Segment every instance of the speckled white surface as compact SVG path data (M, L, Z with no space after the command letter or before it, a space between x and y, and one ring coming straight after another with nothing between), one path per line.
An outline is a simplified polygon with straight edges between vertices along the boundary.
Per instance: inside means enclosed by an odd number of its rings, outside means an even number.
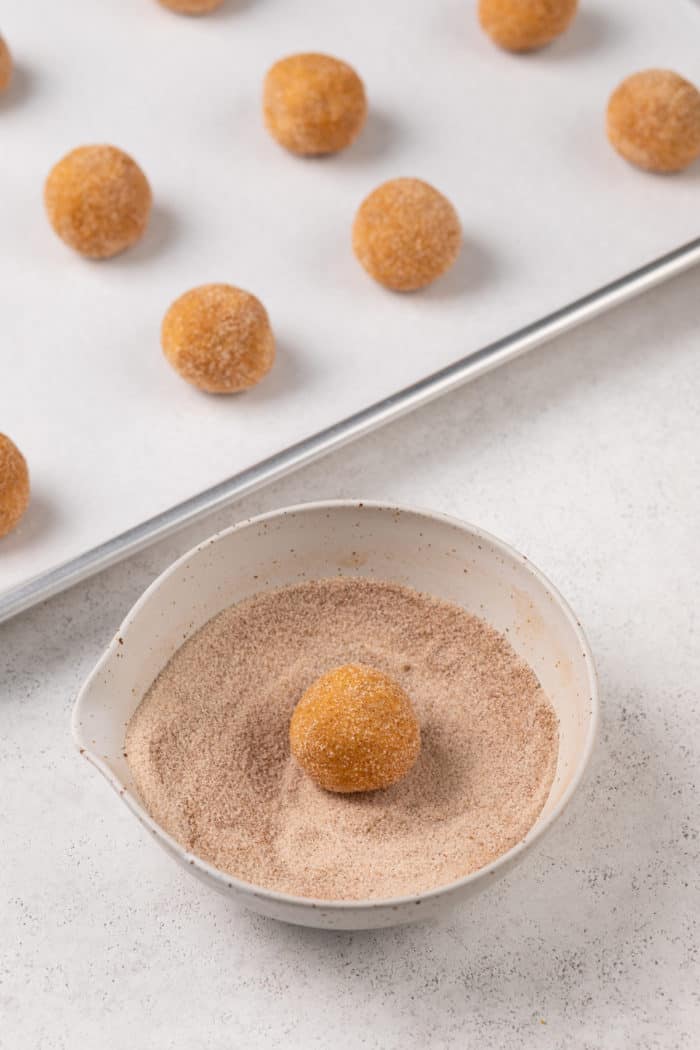
M231 1048L447 1048L575 1050L674 1050L698 1046L699 804L696 782L700 752L700 677L697 609L700 500L700 359L697 334L700 274L691 274L333 457L0 628L0 763L3 784L0 881L0 1046L5 1050L62 1050L75 1047L222 1050ZM443 922L388 932L333 935L287 927L241 913L188 878L148 840L99 775L78 758L69 739L69 713L76 690L127 609L154 575L189 545L233 519L292 502L333 496L360 496L422 504L471 519L525 551L559 585L583 620L597 658L603 703L603 730L590 777L561 823L512 876Z

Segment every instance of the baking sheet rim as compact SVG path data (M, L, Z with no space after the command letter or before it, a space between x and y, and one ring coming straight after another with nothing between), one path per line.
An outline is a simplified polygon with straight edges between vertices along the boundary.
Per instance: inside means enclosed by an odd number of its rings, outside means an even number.
M250 493L379 428L540 345L612 309L700 263L700 241L699 237L544 317L480 349L471 352L444 368L280 451L250 467L148 519L89 550L0 594L0 623L80 582L130 555Z

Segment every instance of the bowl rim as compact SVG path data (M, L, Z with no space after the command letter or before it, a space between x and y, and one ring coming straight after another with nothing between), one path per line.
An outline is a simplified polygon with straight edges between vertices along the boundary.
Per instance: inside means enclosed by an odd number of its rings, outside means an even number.
M128 612L77 694L72 710L71 727L73 740L81 755L102 774L119 797L143 825L187 866L194 868L216 884L223 892L234 890L239 894L296 909L342 913L404 908L429 902L443 896L449 896L505 869L549 830L565 810L581 783L589 765L597 736L600 717L598 683L592 652L581 623L564 597L543 572L515 548L483 529L455 516L412 505L346 498L309 501L280 508L244 519L215 533L194 545L163 570L147 587ZM590 705L590 720L585 740L572 778L556 805L544 822L533 825L518 843L489 864L455 880L420 892L393 897L345 900L305 897L266 888L225 872L185 849L156 821L101 757L91 750L83 736L79 718L82 703L133 620L166 580L201 551L239 531L301 513L347 509L358 510L368 509L415 516L451 526L483 541L511 560L519 563L548 592L561 615L567 620L577 639L585 662Z

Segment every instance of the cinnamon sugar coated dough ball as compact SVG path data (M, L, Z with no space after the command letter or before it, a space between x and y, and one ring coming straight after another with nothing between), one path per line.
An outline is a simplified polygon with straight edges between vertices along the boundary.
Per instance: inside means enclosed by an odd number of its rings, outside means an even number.
M147 227L152 201L150 186L138 164L125 152L110 145L90 145L74 149L54 166L46 181L44 195L46 209L53 229L64 242L84 256L95 259L109 258L127 249L139 240Z
M567 29L577 12L578 0L480 0L478 12L481 25L485 31L497 45L508 51L523 52L539 49L550 43Z
M677 74L666 70L652 69L634 74L623 81L611 96L607 111L607 132L609 140L620 155L633 164L650 172L669 173L681 171L700 156L700 93L694 85Z
M208 13L222 6L223 0L158 0L162 5L175 12L190 15L198 15Z
M12 78L13 64L11 54L5 40L0 35L0 91L3 91L9 87Z
M460 252L462 233L459 218L452 204L438 191L429 184L415 178L399 178L383 184L367 197L358 210L353 227L353 247L358 260L373 278L390 289L401 291L417 290L428 285L448 270L455 262Z
M297 704L290 723L290 746L294 758L310 777L325 790L348 793L386 788L402 779L416 762L420 749L420 728L410 700L401 687L386 674L365 666L349 664L328 672L309 687Z
M162 327L162 347L169 362L183 378L201 390L212 393L233 393L256 385L272 367L275 357L275 342L267 313L263 305L254 295L227 284L209 284L192 289L176 300L166 313Z
M9 437L0 433L0 537L4 536L16 526L26 511L29 502L30 486L27 464L22 454Z
M263 94L263 109L265 125L272 136L285 148L298 155L318 155L336 152L350 145L358 136L366 120L367 104L363 82L354 70L344 62L323 54L307 53L289 56L275 63L266 75Z

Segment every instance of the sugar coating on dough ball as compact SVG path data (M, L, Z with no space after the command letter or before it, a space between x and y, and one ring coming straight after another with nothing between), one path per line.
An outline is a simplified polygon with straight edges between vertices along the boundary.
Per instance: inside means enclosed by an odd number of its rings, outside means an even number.
M349 146L358 136L366 120L367 104L363 82L351 66L340 60L324 54L307 53L289 56L275 63L266 75L263 92L263 110L265 125L272 136L285 148L298 155L318 155L336 152Z
M480 0L478 12L481 26L496 44L506 50L514 52L526 52L544 47L564 32L569 26L577 12L578 0Z
M0 537L4 536L16 526L26 511L30 495L30 485L27 465L23 455L9 437L0 432Z
M416 762L420 749L420 728L409 697L391 677L377 670L359 665L348 664L326 673L309 687L297 704L290 723L290 745L293 756L306 773L325 790L342 793L368 791L386 788L402 779Z
M2 36L0 36L0 91L3 91L9 87L12 78L13 68L13 63L11 54L6 42Z
M213 11L221 6L224 0L160 0L160 3L171 10L178 13L190 15L199 15L208 13Z
M112 145L88 145L72 150L53 167L46 181L44 195L46 209L53 229L64 242L84 256L95 259L109 258L125 250L138 241L145 231L151 211L152 197L149 183L138 164L126 153Z
M425 287L446 272L456 261L461 248L462 232L459 218L452 204L436 189L424 181L413 178L398 178L382 184L367 197L358 210L353 227L353 247L358 260L373 278L388 288L400 291L410 291Z
M187 291L171 305L163 320L161 336L163 350L169 362L182 377L197 388L210 393L232 393L244 390L257 384L271 369L275 358L275 342L267 312L261 302L252 294L227 284L209 284Z
M634 74L624 80L612 94L607 108L607 134L612 145L626 160L648 172L671 173L683 170L700 156L700 93L694 85L676 73L668 70L652 69Z

